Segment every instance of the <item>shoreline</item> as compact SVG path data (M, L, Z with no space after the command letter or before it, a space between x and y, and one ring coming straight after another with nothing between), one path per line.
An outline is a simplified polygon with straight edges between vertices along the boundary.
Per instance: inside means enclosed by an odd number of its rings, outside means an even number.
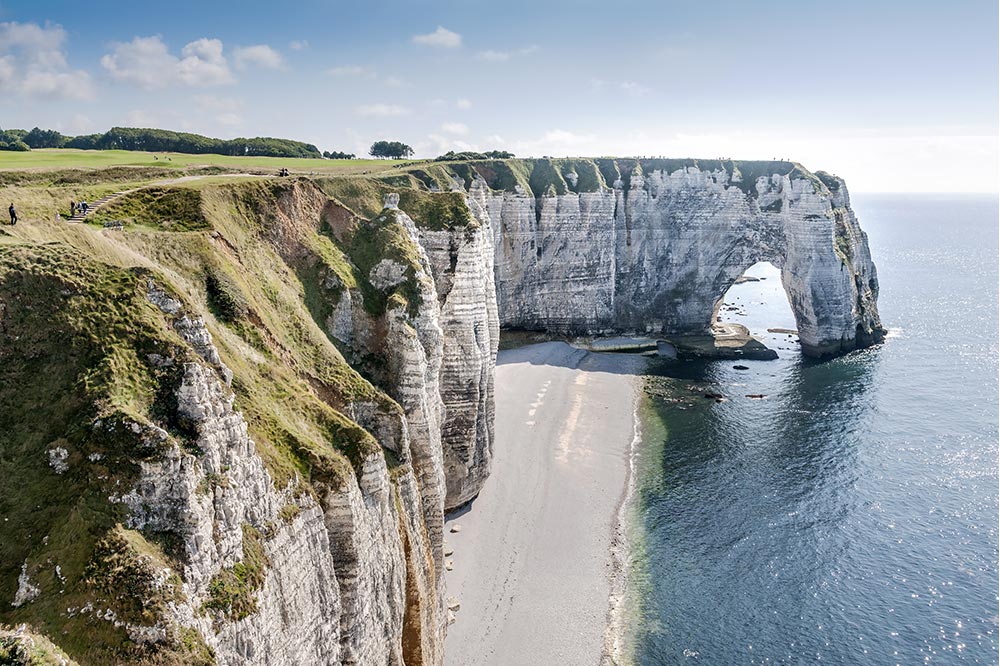
M627 656L629 636L625 621L630 601L628 586L632 562L632 544L630 540L630 513L634 508L637 489L637 460L643 440L643 429L640 414L644 392L640 387L633 397L633 436L627 448L627 471L626 484L616 512L616 520L612 532L612 541L609 554L610 570L608 575L610 591L606 624L600 666L622 666L633 662ZM646 381L644 376L636 379L644 385Z
M642 437L640 410L648 358L629 354L593 353L555 341L502 352L497 364L497 422L493 472L476 500L445 516L447 605L456 618L448 629L444 662L454 665L540 663L621 664L626 651L625 614L628 608L629 522L637 475L636 456Z

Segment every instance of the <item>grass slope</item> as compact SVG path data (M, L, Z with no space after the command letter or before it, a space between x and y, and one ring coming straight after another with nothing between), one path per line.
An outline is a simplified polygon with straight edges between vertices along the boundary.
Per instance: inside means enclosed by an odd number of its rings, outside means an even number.
M210 154L160 153L117 150L37 149L29 152L0 151L0 169L67 168L103 168L115 166L133 166L156 167L167 169L206 165L240 169L261 169L273 172L283 167L291 170L321 173L354 173L360 170L383 170L392 166L412 162L408 160L391 161L370 159L331 160L304 158L256 157L241 157Z
M121 621L141 626L150 625L149 611L168 601L153 585L152 563L166 561L156 544L134 531L126 538L118 526L125 518L120 507L107 499L133 483L139 461L158 454L158 445L135 434L153 419L174 431L176 418L162 388L178 382L177 368L153 367L149 354L185 358L179 339L166 328L161 313L144 298L146 269L122 268L101 263L65 245L8 244L0 245L0 311L0 478L6 479L0 494L0 513L5 517L3 538L0 542L0 599L13 599L22 567L42 594L19 609L5 603L0 609L0 622L13 624L25 621L59 641L60 646L84 664L107 659L143 659L147 650L129 641L124 629L80 610L87 603L112 610ZM50 451L66 450L68 469L60 475L50 464ZM161 654L195 662L177 640L163 647ZM98 545L117 533L121 535L113 563ZM131 561L130 576L115 578L115 567Z

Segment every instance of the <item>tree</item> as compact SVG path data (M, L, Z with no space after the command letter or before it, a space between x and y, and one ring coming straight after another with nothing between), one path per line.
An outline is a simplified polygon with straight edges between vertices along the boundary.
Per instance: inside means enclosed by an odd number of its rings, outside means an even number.
M370 149L370 155L377 158L399 159L409 157L413 155L413 150L409 145L396 141L388 141L382 140L374 142Z
M202 154L211 153L234 156L262 156L285 157L320 158L322 154L314 145L292 140L269 137L237 138L229 140L217 139L195 134L148 128L131 128L115 127L103 134L80 136L68 139L64 145L71 148L92 149L112 149L157 152L174 152L190 154Z
M323 151L323 157L329 159L340 159L351 160L356 158L356 154L338 151Z
M0 128L0 150L9 151L29 151L30 148L22 139L27 133L20 130L9 130L5 131Z
M69 139L57 131L53 130L43 130L36 126L23 137L23 142L32 148L59 148L64 146Z
M436 158L435 161L463 161L474 160L497 159L508 159L516 157L513 153L507 151L494 150L490 151L482 152L467 151L458 153L450 151Z

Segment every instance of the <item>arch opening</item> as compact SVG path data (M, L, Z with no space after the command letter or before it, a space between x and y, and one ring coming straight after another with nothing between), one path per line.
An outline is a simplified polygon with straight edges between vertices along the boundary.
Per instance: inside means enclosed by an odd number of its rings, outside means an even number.
M789 295L782 281L782 270L770 262L760 261L747 268L729 287L715 303L712 315L712 326L713 336L742 334L751 336L781 355L800 354L798 326Z

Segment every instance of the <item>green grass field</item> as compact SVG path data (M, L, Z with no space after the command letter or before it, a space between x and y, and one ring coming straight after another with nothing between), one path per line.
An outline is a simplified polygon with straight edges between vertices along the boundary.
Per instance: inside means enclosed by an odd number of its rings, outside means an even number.
M36 149L28 152L0 151L0 170L87 168L103 168L115 166L134 166L176 168L192 166L218 166L237 169L244 168L250 170L270 169L277 170L283 167L296 172L350 173L368 169L381 170L390 168L395 165L413 162L406 160L379 160L371 159L337 160L298 158L260 157L239 157L210 154L155 153L117 150Z

